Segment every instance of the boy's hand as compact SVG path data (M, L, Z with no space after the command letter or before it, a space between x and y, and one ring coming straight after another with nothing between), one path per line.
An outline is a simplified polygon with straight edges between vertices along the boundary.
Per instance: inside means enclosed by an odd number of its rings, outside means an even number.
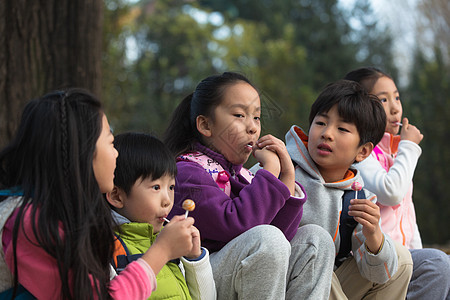
M192 242L193 246L191 252L184 256L187 257L189 259L193 259L197 258L202 254L200 238L200 233L198 229L194 226L191 227Z
M279 175L280 179L289 189L292 195L294 194L295 190L295 172L293 164L289 154L283 141L269 134L264 136L260 138L256 144L259 148L269 150L276 153L278 159L280 163L280 171ZM278 177L278 174L274 176ZM255 155L256 158L256 152Z
M401 140L409 140L417 144L419 144L423 138L423 135L418 128L413 125L409 124L409 122L407 118L403 118L402 123L402 127L400 135Z
M170 222L163 228L150 248L143 254L142 259L146 261L156 275L168 261L181 257L191 252L193 247L192 234L192 230L194 219L190 217L186 218L183 216L174 216Z
M166 224L159 234L154 244L160 243L166 250L169 255L169 260L178 258L186 255L192 251L193 246L192 229L194 220L191 216L185 219L184 215L182 216L175 216L171 219L170 223Z
M379 225L380 215L380 210L378 206L374 203L367 199L352 199L350 202L349 211L349 215L354 217L355 220L363 226L362 232L366 239L366 245L371 252L377 254L382 244L383 239L383 235L381 229Z

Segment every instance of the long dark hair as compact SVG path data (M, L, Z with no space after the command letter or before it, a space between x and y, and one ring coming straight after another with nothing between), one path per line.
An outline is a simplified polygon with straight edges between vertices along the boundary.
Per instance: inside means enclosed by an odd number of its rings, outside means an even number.
M11 143L0 152L0 189L19 187L23 192L23 201L19 209L13 232L14 267L15 271L14 286L18 284L17 261L21 259L16 254L17 238L27 204L31 204L31 224L36 224L33 231L39 245L51 256L55 258L61 280L61 297L65 299L93 299L96 293L100 299L107 299L110 274L109 264L114 244L112 226L112 220L108 206L103 199L93 171L93 165L96 143L101 131L103 113L101 103L87 91L80 89L68 89L50 93L39 99L32 100L25 107L17 133ZM63 237L59 231L61 225L63 229Z
M363 86L369 94L371 92L374 86L378 79L382 77L386 77L392 79L390 75L377 68L373 67L362 67L348 72L343 79L357 82Z
M240 82L244 82L254 87L246 77L238 73L232 72L226 72L220 75L213 75L202 80L197 86L194 92L183 99L173 113L168 127L164 135L164 142L175 155L194 150L196 142L200 142L200 134L197 129L196 124L196 120L197 116L202 115L206 117L214 118L213 111L222 101L226 87Z

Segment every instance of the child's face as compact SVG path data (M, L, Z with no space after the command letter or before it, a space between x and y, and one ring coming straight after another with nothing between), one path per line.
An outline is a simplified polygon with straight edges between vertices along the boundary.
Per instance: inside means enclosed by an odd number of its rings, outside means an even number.
M114 172L116 165L116 158L118 157L118 153L113 144L114 136L112 135L108 121L105 115L103 115L102 120L102 130L98 139L96 143L96 147L94 155L93 164L93 168L95 176L101 192L104 193L108 192L112 190L114 186Z
M143 180L138 179L132 187L129 194L130 195L122 194L122 202L123 206L120 212L122 215L133 222L146 223L153 225L154 231L156 233L160 231L164 222L163 218L167 217L173 206L174 200L174 196L175 178L169 175L165 175L156 180L149 178Z
M229 161L234 164L241 164L245 163L252 152L252 148L255 144L259 137L261 128L260 125L260 115L261 113L260 100L258 93L252 86L246 83L241 82L227 87L222 102L218 105L214 111L214 118L208 118L209 131L207 131L206 142L210 145L212 149L220 153Z
M308 152L316 164L322 176L326 182L335 182L344 179L346 173L353 162L362 160L360 153L363 146L359 146L360 138L359 134L355 125L351 123L344 122L338 113L336 104L326 113L316 115L310 127L308 141Z
M387 122L385 131L394 135L398 133L399 129L399 125L396 123L401 122L402 114L402 106L398 91L394 81L387 77L380 77L376 82L371 92L371 94L378 96L382 103L386 112Z

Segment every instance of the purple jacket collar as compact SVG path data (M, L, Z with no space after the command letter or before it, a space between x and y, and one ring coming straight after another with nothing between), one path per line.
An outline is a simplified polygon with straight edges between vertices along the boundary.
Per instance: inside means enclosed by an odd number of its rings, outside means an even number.
M235 165L228 161L223 155L216 152L198 142L195 146L196 150L201 152L220 163L221 166L233 176L236 174L240 174L243 165Z

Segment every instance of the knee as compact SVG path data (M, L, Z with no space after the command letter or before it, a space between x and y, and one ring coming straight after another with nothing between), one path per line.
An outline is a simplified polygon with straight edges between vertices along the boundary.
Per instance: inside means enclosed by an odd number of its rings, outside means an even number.
M438 277L446 278L446 279L450 278L450 258L447 254L440 250L429 248L425 248L427 249L412 250L412 255L414 263L414 270L420 273L423 272L433 272L434 275Z
M260 254L271 259L281 259L289 257L291 249L290 244L281 230L274 226L270 225L260 225L255 227L254 227L248 231L254 241L256 241L257 251Z
M329 253L334 257L335 253L335 246L331 236L327 231L320 226L313 224L308 224L303 226L299 227L298 231L294 238L291 242L294 245L300 243L305 244L309 244L317 248L320 252Z
M399 267L404 266L406 266L411 269L411 273L412 271L413 262L410 251L404 246L400 243L396 241L393 241L397 253L398 259L398 263Z

